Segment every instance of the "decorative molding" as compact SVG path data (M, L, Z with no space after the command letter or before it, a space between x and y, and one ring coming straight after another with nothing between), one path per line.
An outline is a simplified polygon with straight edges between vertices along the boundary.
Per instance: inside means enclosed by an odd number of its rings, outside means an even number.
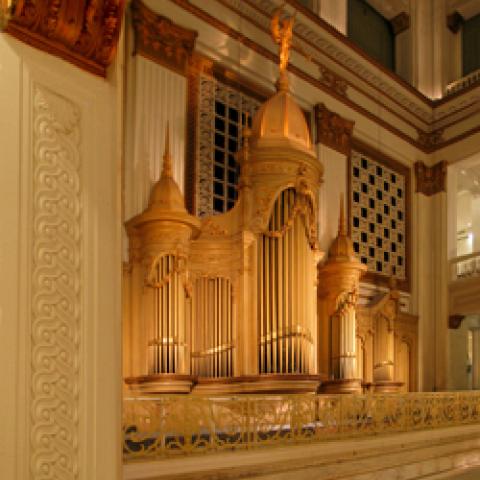
M313 61L319 65L324 64L324 55L342 67L355 74L368 84L387 96L421 120L429 122L432 120L431 103L428 98L404 82L398 76L377 64L360 49L311 11L292 0L286 2L291 4L310 20L316 23L316 28L312 28L297 17L294 29L295 40L292 48ZM279 6L272 0L221 0L222 3L267 33L270 34L270 20L274 11ZM195 14L196 9L191 3L184 0L170 0L174 3L180 5ZM345 46L362 56L367 62L355 58L345 50ZM405 88L416 95L421 103L412 101L409 96L404 93ZM397 85L386 83L386 73Z
M336 74L332 71L322 65L319 65L320 76L319 77L320 82L326 87L331 89L340 95L345 96L347 95L347 91L348 85L347 81L342 78Z
M346 155L349 155L351 147L351 140L354 124L356 122L345 119L338 114L329 110L323 103L315 104L314 111L317 129L316 132L316 142L319 143L324 144Z
M107 68L112 61L116 52L124 10L124 0L17 0L10 19L5 30L18 39L34 47L62 58L74 64L83 69L98 75L105 76Z
M454 11L454 12L447 16L446 21L447 26L452 33L457 34L464 22L464 18L463 17L458 11Z
M416 193L422 193L428 196L430 196L443 191L446 191L446 184L447 162L443 161L439 162L431 167L426 166L422 161L417 161L414 165L416 177Z
M176 24L166 17L157 14L146 6L141 0L133 0L132 4L133 24L135 35L135 52L143 55L152 60L186 74L190 58L193 53L195 47L195 43L198 33L195 31L184 28Z
M405 12L401 12L390 20L390 23L392 27L393 31L395 35L398 35L402 33L410 28L410 16L409 14Z
M443 133L444 135L444 129L440 129L429 132L425 132L417 129L418 135L417 142L423 147L428 150L434 149L444 142Z
M460 328L461 325L464 319L465 319L465 315L450 315L448 319L448 325L449 329L456 329Z
M80 114L76 105L40 85L33 85L33 192L34 206L32 223L33 235L32 253L31 356L31 431L30 435L31 449L30 467L32 478L68 478L73 480L79 478L79 432L80 336L82 328L81 287L81 183L79 171L80 161Z

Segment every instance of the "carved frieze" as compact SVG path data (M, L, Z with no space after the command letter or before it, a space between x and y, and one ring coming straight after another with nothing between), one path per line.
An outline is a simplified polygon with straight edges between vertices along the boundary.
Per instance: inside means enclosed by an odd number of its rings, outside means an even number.
M446 181L447 165L445 161L442 161L430 167L426 166L422 161L418 161L415 163L416 185L416 192L426 194L424 195L430 196L443 191L446 191Z
M324 65L319 65L319 69L320 73L319 79L321 83L338 94L342 96L347 96L347 89L348 85L346 81L342 78L329 69L323 66Z
M322 102L314 106L317 131L316 138L317 143L324 144L346 155L350 154L351 145L351 141L354 124L354 121L345 119L336 113L329 110Z
M135 52L143 55L151 59L186 74L190 57L194 51L197 32L182 27L174 23L169 19L163 16L157 14L144 5L141 0L134 0L132 4L133 24L135 32Z
M60 57L86 70L98 75L105 76L107 68L112 61L116 52L124 9L124 0L17 0L6 28L6 31L20 40L44 51Z

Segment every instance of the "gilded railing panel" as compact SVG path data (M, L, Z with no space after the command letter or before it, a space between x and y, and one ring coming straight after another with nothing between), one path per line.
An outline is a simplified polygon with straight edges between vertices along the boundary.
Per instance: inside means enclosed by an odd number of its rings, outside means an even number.
M184 396L163 396L155 398L129 398L124 401L123 422L123 452L125 462L140 459L145 460L182 454L203 453L213 451L246 449L332 439L409 431L478 423L480 422L480 391L467 392L421 393L371 395L319 395L309 394L287 395L253 395L222 397Z

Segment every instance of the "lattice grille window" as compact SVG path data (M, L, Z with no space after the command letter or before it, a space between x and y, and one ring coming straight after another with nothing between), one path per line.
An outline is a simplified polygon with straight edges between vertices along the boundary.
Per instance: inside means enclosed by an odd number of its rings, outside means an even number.
M406 177L363 153L352 151L351 156L351 230L354 249L362 262L368 266L368 271L382 275L392 275L401 280L406 280Z
M197 195L196 203L197 207L197 215L202 216L225 212L232 208L237 197L237 186L239 174L239 168L236 158L236 154L241 145L242 132L247 116L250 120L260 104L257 100L211 77L200 76L199 140L199 165L196 189Z

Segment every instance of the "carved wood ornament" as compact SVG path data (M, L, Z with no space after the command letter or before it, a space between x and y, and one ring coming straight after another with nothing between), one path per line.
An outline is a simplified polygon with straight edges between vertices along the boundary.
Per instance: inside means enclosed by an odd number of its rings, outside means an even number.
M354 121L345 119L336 113L329 110L322 102L314 106L317 129L317 143L321 143L346 155L350 154L351 145L351 141L354 124Z
M390 20L390 23L392 27L394 34L397 35L402 33L410 28L410 16L409 14L405 12L401 12Z
M446 181L447 165L445 161L442 161L430 167L426 166L423 162L419 161L415 163L416 185L416 192L426 194L424 195L430 196L443 191L446 191Z
M6 27L7 32L18 39L30 45L46 52L60 57L74 64L83 69L98 75L105 76L107 68L112 61L116 52L124 9L124 0L18 0L13 8L11 17Z
M134 0L132 3L133 23L135 34L135 53L138 53L154 61L158 62L186 74L189 60L194 50L197 32L182 27L174 23L169 19L163 16L157 14L144 5L141 0Z

